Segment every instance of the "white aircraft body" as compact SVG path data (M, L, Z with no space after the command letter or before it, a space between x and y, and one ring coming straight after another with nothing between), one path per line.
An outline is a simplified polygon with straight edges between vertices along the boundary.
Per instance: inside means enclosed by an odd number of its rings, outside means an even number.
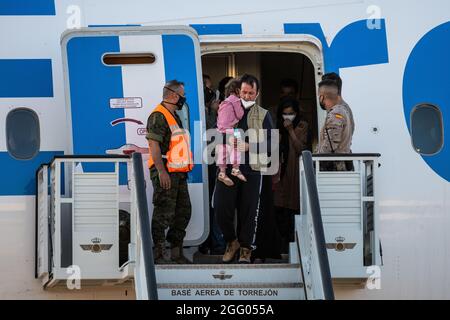
M49 241L62 249L48 263L54 267L53 275L43 267L37 212L39 186L36 173L41 165L51 163L56 155L97 156L119 153L128 148L146 150L145 128L148 115L161 100L162 87L167 80L177 79L185 83L189 111L183 119L190 130L196 167L189 177L189 189L193 206L193 215L187 231L185 246L198 246L207 237L209 230L207 167L201 163L205 115L202 74L209 74L215 87L223 77L251 73L261 80L260 105L273 111L279 99L279 82L285 78L294 78L300 85L300 104L311 124L315 146L326 115L318 106L317 85L324 73L337 72L343 80L343 98L352 108L356 125L351 150L356 154L381 154L376 159L376 194L371 199L376 205L376 226L373 232L373 263L365 263L362 270L345 269L347 260L332 256L340 250L328 249L336 299L450 299L450 293L450 99L449 86L450 60L450 3L445 0L420 1L354 0L214 1L191 1L47 0L36 1L4 0L0 3L0 178L0 299L124 299L143 298L134 285L143 274L129 277L119 286L92 285L72 290L65 285L52 287L58 263L61 271L83 259L100 244L111 240L117 252L117 235L105 231L100 238L93 235L89 217L81 216L69 224L72 237L68 245L79 241L80 245L65 251L64 236ZM114 250L100 245L105 254L104 263L118 263L106 278L115 278L120 263L108 256ZM118 192L126 192L131 170L118 173ZM350 215L335 223L340 226L359 226ZM96 169L87 165L82 168L73 166L70 172L89 172ZM160 298L186 298L180 293L165 294L161 289ZM77 207L77 202L62 199L61 204ZM217 268L218 278L226 279L225 271ZM338 235L332 242L347 242ZM130 62L132 58L142 59L142 63ZM119 207L124 211L128 208L124 201ZM86 268L97 267L86 260ZM71 186L60 180L61 188ZM334 268L337 260L342 269Z

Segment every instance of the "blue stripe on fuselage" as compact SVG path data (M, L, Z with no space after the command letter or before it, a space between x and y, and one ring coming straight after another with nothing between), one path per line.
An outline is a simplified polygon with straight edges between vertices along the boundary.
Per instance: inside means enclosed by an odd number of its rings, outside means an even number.
M0 78L0 98L6 98L53 97L52 59L0 59L0 68L2 76Z
M12 15L55 15L56 13L54 0L0 0L0 16L5 15L5 16Z
M125 125L112 126L111 122L116 119L124 117L124 110L119 108L115 109L110 108L109 102L111 98L123 98L122 71L121 66L107 66L103 64L102 59L103 54L109 52L120 52L119 36L101 36L99 37L78 37L70 39L67 46L72 122L73 151L74 155L104 155L108 149L117 149L126 143ZM112 164L83 165L84 170L89 171L93 170L109 172L114 168ZM127 175L125 170L121 170L120 181L122 185L127 183Z
M373 20L362 20L351 23L339 31L330 46L328 44L321 26L319 23L288 23L284 24L284 30L286 34L303 34L312 35L318 38L322 44L326 72L339 72L339 68L345 68L387 63L389 62L385 19L378 19L378 25L372 25Z
M194 130L194 122L200 121L200 117L198 89L198 78L196 65L194 41L188 35L163 35L162 37L165 69L165 74L166 82L175 79L184 82L185 86L185 93L189 107L190 123L190 130ZM193 171L189 173L189 183L202 183L202 173L201 164L196 164ZM192 146L197 147L201 147L200 143L196 143L193 133L191 137ZM193 154L198 154L195 150Z
M2 173L1 172L0 196L15 196L36 195L36 171L42 163L48 163L57 155L63 155L63 151L42 151L44 152L39 152L37 156L30 160L17 160L10 156L8 152L0 152L0 166Z

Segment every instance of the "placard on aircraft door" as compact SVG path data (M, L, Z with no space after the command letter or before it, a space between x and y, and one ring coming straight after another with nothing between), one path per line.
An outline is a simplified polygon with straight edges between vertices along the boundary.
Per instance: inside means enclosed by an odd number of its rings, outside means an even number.
M191 136L191 146L196 164L193 171L189 173L189 189L192 206L192 215L185 239L185 245L195 245L201 243L207 235L209 223L208 189L206 176L208 167L201 161L203 146L201 135L204 121L203 116L204 104L199 41L196 33L192 28L165 26L161 27L128 27L84 28L65 32L61 39L63 56L67 111L69 116L69 141L73 155L103 155L113 152L121 152L128 145L134 145L147 150L148 146L145 136L147 119L153 109L162 99L162 88L167 81L175 79L184 82L188 106L180 113L184 128L189 129ZM149 208L152 213L152 187L147 175L147 189ZM120 180L122 186L121 190L125 190L128 179L126 170L122 170ZM145 169L148 154L143 154ZM82 166L84 171L93 167Z

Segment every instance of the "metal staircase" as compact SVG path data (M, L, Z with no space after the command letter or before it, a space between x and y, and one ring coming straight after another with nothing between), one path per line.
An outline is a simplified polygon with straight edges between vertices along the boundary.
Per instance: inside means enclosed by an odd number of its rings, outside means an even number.
M308 186L306 194L309 205L300 216L296 217L296 242L291 243L288 263L266 264L252 264L248 265L232 264L154 265L151 252L150 232L145 194L139 190L139 186L144 186L142 170L135 168L136 193L139 211L138 228L135 283L137 299L223 299L240 300L247 299L294 300L317 299L334 299L323 229L311 155L308 151L303 156L304 165L310 172L302 177L304 184ZM133 154L133 163L137 166L142 163L141 154Z
M158 295L159 299L230 299L234 300L255 299L283 300L294 299L305 299L299 264L259 264L239 265L166 265L156 266L156 272ZM180 277L180 273L186 276Z

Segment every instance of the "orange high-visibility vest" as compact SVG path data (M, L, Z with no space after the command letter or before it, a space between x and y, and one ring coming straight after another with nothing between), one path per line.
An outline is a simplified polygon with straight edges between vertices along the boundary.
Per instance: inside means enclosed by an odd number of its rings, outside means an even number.
M187 172L192 171L194 165L192 153L190 149L190 137L188 131L180 128L175 118L170 111L160 104L154 109L152 113L159 112L163 114L168 124L171 131L171 138L168 151L166 154L161 156L167 160L167 169L169 173L176 172ZM150 151L148 163L148 167L151 168L154 164L151 152L151 149Z

